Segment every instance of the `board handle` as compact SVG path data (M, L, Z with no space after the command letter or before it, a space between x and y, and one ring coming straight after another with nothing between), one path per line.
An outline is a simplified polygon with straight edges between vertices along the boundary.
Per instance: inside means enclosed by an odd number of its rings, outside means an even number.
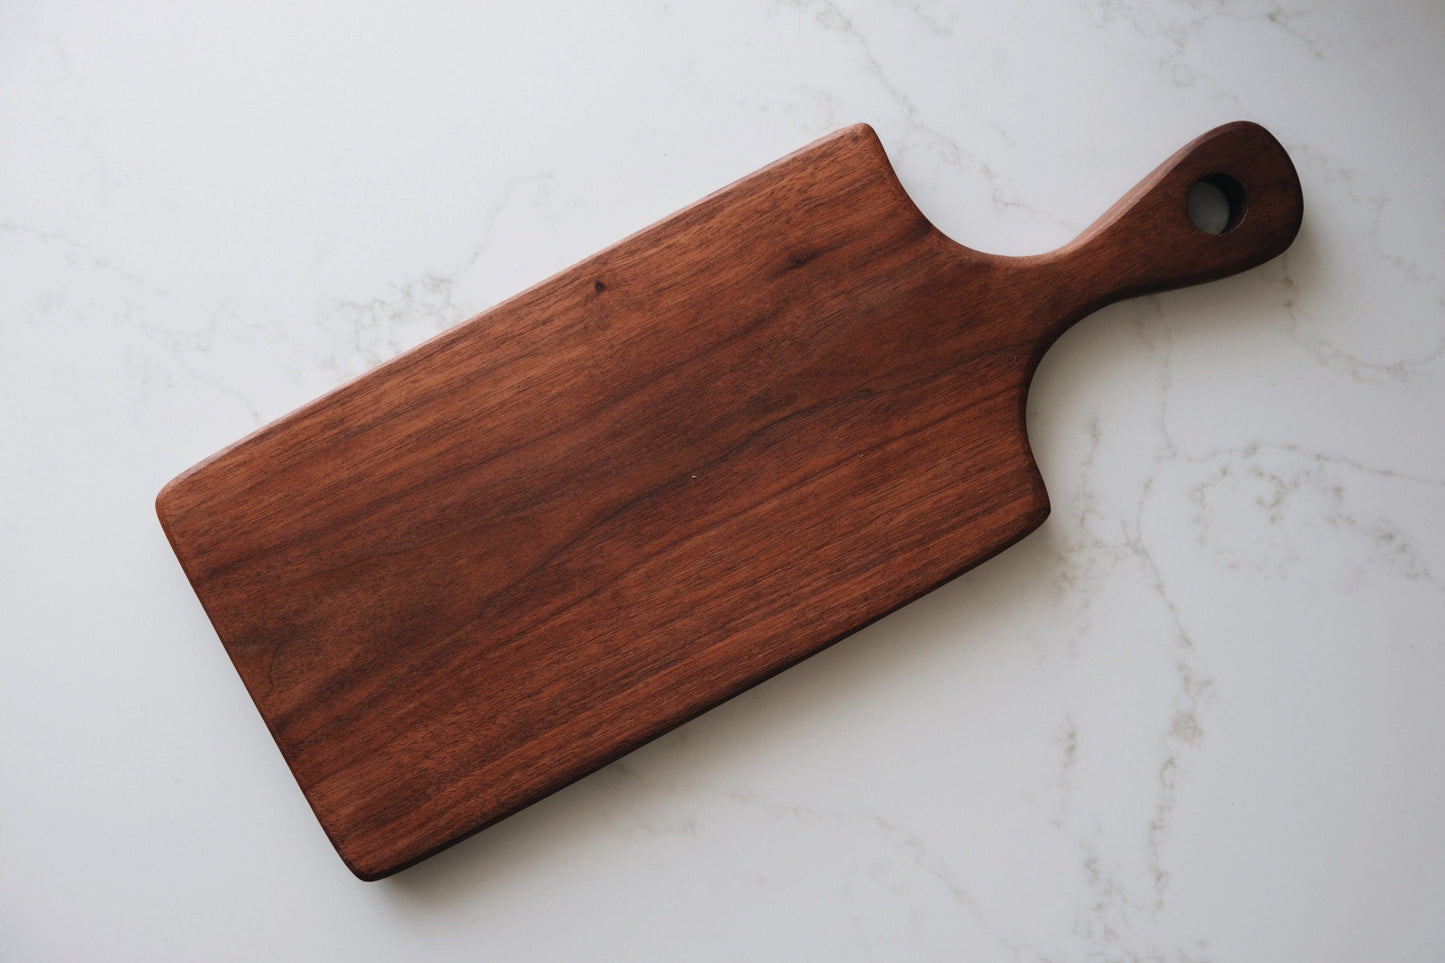
M1295 238L1301 224L1303 205L1299 177L1286 151L1266 129L1257 124L1241 121L1220 126L1192 141L1158 167L1071 243L1043 258L1064 275L1057 281L1072 291L1081 299L1072 321L1112 301L1217 279L1257 266L1283 252ZM1201 181L1218 189L1228 203L1230 214L1217 234L1195 225L1189 210L1189 193Z

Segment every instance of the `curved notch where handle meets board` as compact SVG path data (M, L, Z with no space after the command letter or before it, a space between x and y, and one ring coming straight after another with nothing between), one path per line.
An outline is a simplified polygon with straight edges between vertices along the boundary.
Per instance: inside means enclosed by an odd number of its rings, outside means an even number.
M1260 265L1283 252L1295 238L1302 221L1303 202L1299 178L1286 151L1266 129L1251 122L1235 122L1218 127L1191 142L1158 167L1071 243L1039 259L1041 266L1058 275L1054 282L1069 292L1076 309L1046 336L1045 344L1073 322L1109 302L1217 279ZM1189 194L1200 181L1217 188L1230 208L1221 231L1211 234L1194 223L1189 213Z

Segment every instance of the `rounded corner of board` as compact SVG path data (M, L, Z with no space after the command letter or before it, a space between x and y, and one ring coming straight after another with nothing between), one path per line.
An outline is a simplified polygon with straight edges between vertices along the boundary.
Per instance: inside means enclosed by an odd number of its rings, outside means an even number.
M1038 465L1030 450L1026 454L1027 469L1026 473L1028 488L1026 497L1027 507L1022 515L1024 528L1021 537L1041 527L1051 514L1051 500Z
M162 529L174 546L173 526L178 510L178 502L180 490L189 472L168 481L157 493L153 502L153 508Z
M377 851L368 852L358 848L345 836L337 832L329 820L321 818L321 813L313 806L319 821L340 860L349 872L361 882L371 883L390 877L411 864L409 860L381 857Z
M1051 502L1047 492L1040 480L1033 508L1029 515L1031 532L1041 527L1051 514Z
M871 124L865 122L861 122L844 128L843 132L852 140L874 154L891 169L892 165L885 146L880 136Z
M881 149L882 145L881 138L874 127L869 122L857 122L842 129L842 133L861 138L877 144Z
M177 489L184 476L178 476L162 486L157 493L154 499L154 510L164 525L171 511L171 507L176 495Z
M374 865L363 862L359 862L349 858L338 849L338 853L343 863L356 879L365 883L373 883L387 878L398 872L400 867L378 864Z

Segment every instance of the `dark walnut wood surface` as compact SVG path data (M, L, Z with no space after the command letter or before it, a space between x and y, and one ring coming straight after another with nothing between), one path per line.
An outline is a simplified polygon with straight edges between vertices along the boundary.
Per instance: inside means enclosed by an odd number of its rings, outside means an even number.
M381 878L506 816L889 612L1007 547L1043 522L1049 503L1028 446L1022 414L1028 382L1045 348L1071 323L1110 300L1237 273L1280 253L1301 221L1301 188L1283 148L1258 125L1219 127L1176 154L1075 242L1049 255L1013 259L976 253L940 234L909 201L870 127L849 127L740 181L378 368L192 468L161 491L156 508L178 558L307 798L348 867L365 879ZM1184 200L1197 179L1222 173L1235 197L1235 225L1217 237L1193 227Z

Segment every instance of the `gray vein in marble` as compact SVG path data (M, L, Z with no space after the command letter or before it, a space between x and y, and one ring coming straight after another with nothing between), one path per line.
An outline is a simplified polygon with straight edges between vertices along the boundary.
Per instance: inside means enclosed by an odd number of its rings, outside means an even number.
M1050 821L1057 828L1063 828L1068 819L1074 773L1078 763L1078 728L1072 715L1066 713L1055 739L1060 751L1060 760L1058 773L1053 785L1059 792L1055 814Z
M1216 466L1209 477L1190 491L1196 505L1199 543L1208 547L1210 530L1206 496L1211 486L1241 470L1271 488L1272 495L1257 502L1271 524L1280 524L1288 499L1307 487L1325 502L1324 519L1333 529L1362 535L1373 564L1407 580L1425 580L1440 588L1405 527L1389 519L1360 520L1347 509L1345 484L1337 477L1340 467L1381 479L1414 483L1439 488L1443 480L1365 465L1344 455L1307 450L1295 444L1266 445L1257 441L1241 448L1187 456L1172 438L1169 426L1172 340L1167 328L1145 323L1145 314L1158 312L1153 298L1138 303L1138 334L1157 359L1159 375L1158 445L1149 474L1142 482L1135 517L1124 527L1122 542L1110 543L1093 534L1093 525L1105 518L1090 491L1090 478L1104 435L1097 418L1088 425L1092 445L1081 462L1082 474L1071 528L1090 540L1087 545L1067 548L1061 571L1062 584L1086 597L1092 569L1101 564L1112 568L1131 558L1140 568L1172 622L1177 684L1172 713L1161 736L1155 812L1145 832L1144 857L1152 878L1152 896L1147 902L1130 896L1127 885L1101 869L1095 852L1085 847L1085 877L1096 898L1089 914L1080 921L1080 936L1114 953L1119 932L1130 931L1130 911L1147 912L1155 918L1165 907L1171 879L1166 860L1175 811L1188 774L1189 761L1205 739L1202 709L1212 695L1214 681L1201 671L1199 653L1161 565L1145 535L1145 517L1162 470L1169 464ZM1257 464L1262 451L1271 450L1298 464L1289 475Z
M906 13L933 33L942 36L952 36L957 18L956 10L950 10L944 19L940 17L931 9L942 5L935 3L927 3L922 0L889 0L889 5Z
M1306 20L1311 12L1305 8L1289 9L1275 2L1228 3L1223 0L1194 0L1182 3L1148 3L1137 0L1082 0L1081 5L1095 27L1105 31L1120 24L1124 27L1131 54L1151 63L1158 72L1179 87L1192 85L1208 73L1200 66L1189 61L1188 48L1193 35L1224 17L1242 24L1256 23L1275 28L1292 38L1315 59L1324 60L1327 55L1322 37L1307 28ZM1167 47L1166 53L1149 56L1135 53L1139 39L1162 41Z
M1094 949L1094 953L1107 953L1106 959L1141 959L1135 954L1126 957L1117 955L1125 952L1124 939L1131 932L1133 915L1145 909L1130 898L1127 885L1121 880L1121 875L1105 867L1097 848L1092 842L1082 842L1080 846L1083 871L1088 898L1087 908L1075 918L1074 934ZM1158 954L1152 953L1147 958L1162 959Z
M793 823L803 828L815 828L827 825L841 825L864 828L888 849L899 855L947 893L950 901L968 914L980 928L1009 952L1015 960L1030 960L1036 963L1060 963L1024 943L1008 938L993 925L954 869L929 846L926 840L889 819L875 813L824 808L803 803L790 803L763 797L751 789L734 787L723 790L656 780L649 777L643 768L627 759L612 763L608 770L654 790L677 796L712 796L753 813L760 813L773 820ZM696 835L696 826L690 819L658 829L644 824L630 824L621 830L625 836L635 832L651 835L678 833Z
M480 306L457 307L452 298L456 289L481 260L489 248L499 218L515 200L520 187L536 184L544 193L551 184L551 174L543 173L514 177L504 185L495 202L484 212L475 245L448 270L429 272L401 284L391 283L389 293L364 300L340 299L319 314L316 323L325 329L346 331L345 347L324 360L324 366L341 378L351 377L386 361L419 342L484 309Z
M61 246L68 249L63 258L67 266L73 268L85 265L109 272L113 272L120 277L137 285L147 285L145 279L134 272L117 265L94 248L62 232L40 229L10 221L2 221L0 225L0 234L10 235L18 239L30 239L46 244Z
M924 146L950 165L974 171L982 175L989 186L990 199L996 210L1018 209L1074 232L1078 227L1050 213L1038 210L1017 194L1006 191L997 170L933 125L924 122L914 101L884 68L863 30L832 0L788 0L789 4L802 12L811 14L815 22L826 30L837 34L857 49L865 62L867 71L897 105L906 127ZM1006 143L1011 142L1003 128L995 123L994 128ZM905 152L910 146L905 142L899 145Z
M1445 592L1445 587L1434 576L1409 528L1388 517L1362 520L1349 508L1351 484L1341 470L1381 481L1401 482L1436 489L1445 488L1445 480L1372 467L1346 457L1314 451L1295 444L1269 444L1254 442L1240 449L1219 450L1184 460L1212 469L1207 477L1190 489L1189 496L1196 509L1193 520L1199 545L1222 559L1229 569L1281 575L1301 559L1290 538L1278 543L1278 547L1257 549L1251 554L1231 549L1226 540L1214 535L1215 510L1210 498L1222 486L1239 481L1262 490L1251 500L1269 527L1278 528L1295 515L1304 520L1320 520L1340 535L1355 535L1363 541L1366 557L1360 564L1351 587L1360 583L1366 568L1375 567L1407 580L1428 582L1436 591ZM1295 509L1293 503L1304 498L1309 504ZM1336 538L1337 552L1348 547Z
M1353 233L1368 245L1371 264L1388 267L1402 287L1423 288L1438 318L1445 318L1445 282L1437 265L1387 247L1381 229L1389 195L1381 186L1362 187L1363 176L1354 169L1332 162L1320 151L1307 145L1290 149L1309 189L1318 188L1328 192L1330 197L1345 197L1353 210L1364 214L1364 230ZM1439 331L1439 337L1413 355L1386 362L1367 360L1331 342L1326 335L1309 335L1310 315L1299 306L1302 289L1309 287L1296 282L1298 253L1290 250L1279 259L1289 337L1324 366L1361 383L1409 382L1424 376L1433 376L1439 360L1445 355L1445 325L1423 326ZM1445 208L1444 198L1438 205Z
M1120 519L1120 539L1112 544L1095 534L1091 522L1106 519L1091 491L1091 476L1105 434L1097 418L1088 424L1091 446L1082 463L1071 529L1089 539L1085 545L1068 546L1061 560L1061 577L1087 608L1088 583L1100 577L1099 565L1112 569L1131 562L1161 604L1170 624L1177 685L1169 718L1163 722L1153 815L1144 830L1142 852L1150 873L1152 893L1146 905L1154 915L1163 910L1170 882L1165 856L1172 832L1173 816L1192 752L1203 742L1202 707L1214 681L1199 668L1200 656L1162 569L1144 533L1144 521L1162 466L1179 457L1179 450L1168 430L1168 409L1172 377L1171 365L1172 339L1167 329L1157 323L1160 310L1156 297L1135 301L1136 333L1155 357L1159 376L1157 426L1159 441L1148 476L1142 482L1133 519ZM1093 881L1100 877L1086 863L1086 876ZM1098 924L1106 934L1113 924ZM1134 900L1134 905L1145 906L1142 900Z
M1365 235L1369 240L1372 251L1379 260L1395 268L1402 281L1428 283L1441 293L1442 277L1438 263L1426 262L1399 251L1386 249L1381 233L1384 213L1391 202L1392 191L1372 180L1369 172L1345 166L1333 161L1322 151L1308 144L1292 146L1290 150L1297 168L1317 176L1321 187L1333 196L1343 195L1355 209L1367 212ZM1445 196L1438 199L1437 206L1445 211ZM1441 232L1441 240L1445 240L1445 232Z
M246 411L252 424L258 428L267 420L258 406L248 394L225 379L193 363L192 358L210 354L211 350L222 338L222 329L237 322L238 317L233 307L225 301L207 316L204 324L200 328L181 332L161 323L141 322L137 327L162 347L160 352L148 351L132 367L148 368L153 365L163 371L166 363L177 365L199 383L239 402ZM142 383L149 383L150 378L145 376ZM222 318L229 319L223 326Z

